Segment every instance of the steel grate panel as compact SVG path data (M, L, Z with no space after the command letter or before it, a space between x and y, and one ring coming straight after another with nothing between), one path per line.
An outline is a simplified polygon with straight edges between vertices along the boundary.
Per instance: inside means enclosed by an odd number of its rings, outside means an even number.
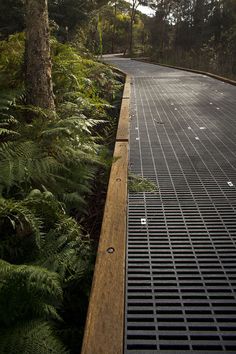
M184 204L162 204L155 195L144 193L130 194L128 231L129 235L127 253L127 289L126 346L127 352L142 353L175 351L199 352L236 351L236 241L236 214L235 207L228 203L211 205L190 203ZM146 218L146 225L141 224L141 218Z
M236 87L200 75L118 58L114 63L133 76L132 91L130 138L130 170L147 178L158 186L156 193L129 193L126 281L125 353L145 354L190 353L202 354L227 352L236 354L236 147L236 103L235 99Z

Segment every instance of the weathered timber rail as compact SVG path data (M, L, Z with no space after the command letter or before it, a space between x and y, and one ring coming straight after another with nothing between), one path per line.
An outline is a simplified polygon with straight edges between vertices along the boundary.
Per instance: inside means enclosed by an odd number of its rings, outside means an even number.
M83 343L82 354L123 354L124 328L124 312L125 290L125 261L127 226L127 184L128 162L129 134L129 115L130 93L130 77L126 75L119 120L114 151L114 161L112 165L109 182L102 226L97 256L90 299Z

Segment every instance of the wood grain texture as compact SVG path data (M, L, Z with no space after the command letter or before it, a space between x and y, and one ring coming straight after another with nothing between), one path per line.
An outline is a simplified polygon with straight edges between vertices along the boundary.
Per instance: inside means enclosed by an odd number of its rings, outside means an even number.
M120 112L120 114L118 126L116 138L116 141L128 141L129 137L129 121L130 103L131 83L131 78L128 76L126 76L126 81L124 87L122 102Z
M128 141L129 137L129 116L130 100L128 99L123 99L122 102L122 104L120 112L120 117L117 131L116 140L117 141Z
M124 312L125 270L125 254L126 232L127 198L127 179L128 157L128 142L116 142L114 154L115 159L111 171L101 233L95 269L84 338L82 352L82 354L123 354L123 349Z
M109 182L101 232L90 299L82 350L81 354L123 354L124 328L125 276L126 236L127 232L126 220L127 218L127 195L129 130L130 77L126 75L126 80L124 89L119 121L114 152L114 161L112 165Z
M127 74L125 83L124 88L123 95L123 99L127 99L130 98L131 90L131 77L128 75Z

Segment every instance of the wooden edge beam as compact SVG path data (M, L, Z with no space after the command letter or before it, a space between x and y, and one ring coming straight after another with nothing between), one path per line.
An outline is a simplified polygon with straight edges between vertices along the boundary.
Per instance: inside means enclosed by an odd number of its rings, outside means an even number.
M101 232L95 267L86 323L84 336L81 354L122 354L124 343L124 319L125 297L125 268L127 221L127 191L128 169L128 154L129 144L127 135L127 139L120 141L116 141L114 152L114 161L112 165L109 182L105 207ZM128 133L129 115L129 106L126 99L122 101L118 131L123 132L126 128ZM121 128L120 121L122 121L122 126Z
M127 74L124 87L122 101L118 126L116 138L116 141L128 141L129 139L129 120L130 102L131 82L131 78Z
M114 64L110 64L106 62L106 63L112 70L118 74L124 76L125 74L126 80L128 75L129 77L129 74L128 73L124 71L119 69L118 67L114 66Z
M129 117L129 113L130 101L126 99L124 100L122 100L122 104L120 112L120 117L118 125L117 133L116 137L116 141L119 140L124 140L128 141L129 137L129 119L126 118Z
M126 81L124 87L123 95L123 99L128 98L130 98L130 92L131 92L130 88L131 80L130 76L127 75L126 77Z

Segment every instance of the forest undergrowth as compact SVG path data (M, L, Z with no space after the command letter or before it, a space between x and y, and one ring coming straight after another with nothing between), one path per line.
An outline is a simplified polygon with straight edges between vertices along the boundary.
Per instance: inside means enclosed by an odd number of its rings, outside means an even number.
M122 85L122 78L108 67L101 63L82 57L70 44L61 44L55 38L51 39L53 70L53 87L55 96L56 112L26 105L24 82L24 34L19 33L0 43L0 247L0 343L1 353L14 354L80 353L80 348L93 270L96 245L106 193L106 189L112 158L112 150L117 121Z

